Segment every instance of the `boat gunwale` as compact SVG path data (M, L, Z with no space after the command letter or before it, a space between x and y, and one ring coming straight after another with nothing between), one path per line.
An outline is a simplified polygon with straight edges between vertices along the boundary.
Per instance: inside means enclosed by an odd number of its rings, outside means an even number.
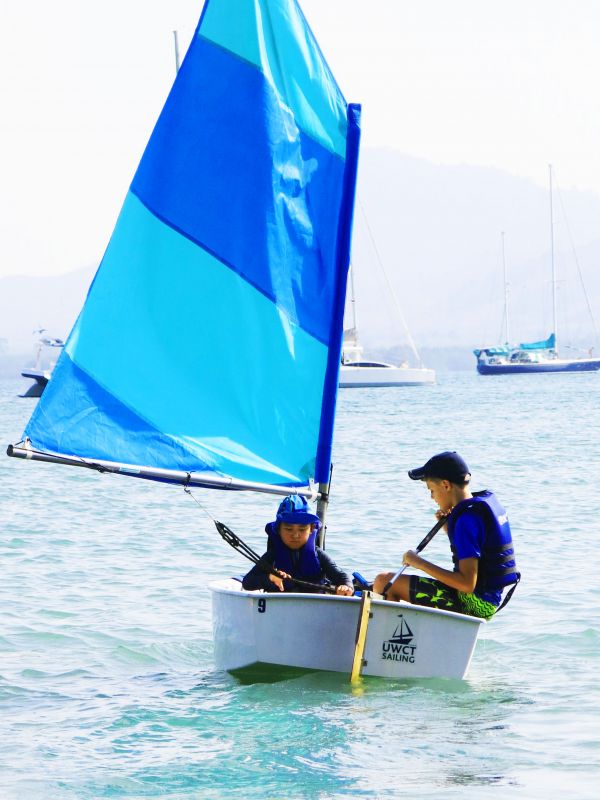
M354 595L350 597L339 595L296 592L288 592L278 593L261 590L253 590L249 591L242 588L237 588L224 586L225 583L230 583L236 579L229 578L216 581L208 585L208 589L215 594L221 594L239 597L248 597L252 599L263 599L267 596L270 600L281 601L288 601L294 599L302 599L310 602L315 600L329 602L334 602L338 601L360 603L361 597ZM376 597L372 597L372 605L393 608L409 609L419 613L438 615L455 618L464 621L477 624L486 623L485 619L452 611L413 604L403 601L391 601Z

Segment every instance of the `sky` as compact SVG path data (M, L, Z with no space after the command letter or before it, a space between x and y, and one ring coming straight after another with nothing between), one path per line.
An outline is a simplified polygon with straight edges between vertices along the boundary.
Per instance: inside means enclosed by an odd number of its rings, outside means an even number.
M596 0L505 0L501 3L478 0L303 0L301 6L347 100L363 104L363 147L386 147L436 163L493 166L547 186L549 162L553 164L562 187L600 192L600 2ZM31 0L26 3L3 3L0 15L0 89L2 100L0 163L0 275L52 275L99 264L139 160L175 76L174 29L183 55L203 7L200 0L105 0L101 3L70 0Z

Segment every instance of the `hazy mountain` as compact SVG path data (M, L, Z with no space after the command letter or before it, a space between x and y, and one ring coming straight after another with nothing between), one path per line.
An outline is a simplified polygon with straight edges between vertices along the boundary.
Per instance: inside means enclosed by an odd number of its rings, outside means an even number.
M65 339L70 331L80 310L95 272L95 268L87 268L61 275L44 277L22 276L9 276L0 278L0 373L15 373L17 363L22 366L24 360L32 361L37 335L33 332L40 328L46 328L46 335Z
M545 338L552 328L549 199L545 187L496 169L437 165L384 149L364 149L361 156L353 249L357 318L362 343L374 354L403 354L407 340L385 278L387 274L410 331L426 361L436 368L471 364L471 348L500 341L504 298L499 232L505 231L506 262L509 276L511 337L515 342ZM563 344L593 345L593 327L587 308L588 304L600 315L600 197L591 193L563 189L555 194L555 248L559 293L559 333ZM0 279L0 354L4 352L4 372L10 356L33 354L33 330L44 326L50 335L66 338L77 316L94 273L93 267L68 274L46 278L15 276ZM587 299L580 286L579 271L584 277ZM545 165L540 165L540 181L545 179Z
M511 340L520 341L544 339L552 329L549 191L542 186L499 170L465 166L440 166L379 148L362 152L353 252L359 330L364 343L378 348L402 344L401 326L394 319L377 253L391 282L411 333L419 345L431 347L471 347L500 341L504 302L500 234L505 230L505 247L509 284L509 313ZM600 197L592 193L561 190L554 193L555 259L559 300L559 331L562 340L593 344L593 328L578 273L582 272L590 304L598 316L600 307Z

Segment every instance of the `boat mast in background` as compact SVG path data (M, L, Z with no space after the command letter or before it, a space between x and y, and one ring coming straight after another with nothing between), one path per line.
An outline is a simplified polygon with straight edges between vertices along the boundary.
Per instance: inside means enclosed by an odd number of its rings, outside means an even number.
M385 269L364 209L360 200L358 202L371 248L385 282L388 294L394 307L395 315L400 321L405 339L412 352L416 366L411 368L406 361L399 366L377 360L363 358L363 348L359 341L357 322L354 276L355 266L351 265L349 272L350 292L347 304L351 318L351 327L345 329L339 384L341 388L376 388L418 385L431 385L435 383L435 371L425 367L410 332L392 284Z
M558 353L557 318L557 296L556 289L557 285L556 276L554 238L553 205L552 167L550 163L548 166L549 172L549 194L550 216L550 235L551 257L552 300L553 316L553 330L555 341L555 349Z
M385 268L375 241L364 207L359 197L358 203L366 228L369 239L378 264L380 268L389 292L393 304L402 326L403 331L416 362L419 369L425 369L424 365L408 326L393 286Z
M501 231L501 245L504 282L504 319L505 335L504 340L506 345L508 345L510 341L509 316L509 289L505 253L505 232Z
M354 269L351 264L349 271L350 284L351 292L351 304L352 326L352 331L356 337L357 326L356 303L355 293L354 274Z
M510 345L509 314L509 297L505 250L505 233L501 233L503 271L504 279L504 315L505 341L503 345L474 349L474 353L477 359L477 371L483 375L526 374L546 372L554 373L571 372L588 372L600 370L600 358L593 358L591 347L587 357L568 358L559 356L558 347L557 282L554 233L553 166L549 164L550 246L552 293L552 315L553 331L546 340L516 345ZM581 282L594 330L597 330L577 260L575 256Z
M176 76L179 71L180 65L180 60L178 40L178 30L173 30L174 44L175 66L176 72Z

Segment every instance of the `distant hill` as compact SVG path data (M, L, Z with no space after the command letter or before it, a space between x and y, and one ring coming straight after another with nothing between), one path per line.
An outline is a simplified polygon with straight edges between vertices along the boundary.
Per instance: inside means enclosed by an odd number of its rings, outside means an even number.
M353 257L358 329L367 354L404 352L407 340L378 261L379 256L410 330L427 363L426 351L434 368L472 364L471 348L500 341L504 300L500 251L500 232L505 230L506 258L509 276L511 336L516 342L545 338L551 331L551 290L548 192L543 186L496 169L460 165L445 167L387 149L364 149L361 154L353 247ZM563 189L555 198L555 245L559 284L559 332L562 343L588 347L595 343L587 305L600 318L600 197L592 193ZM34 328L45 327L50 335L66 338L77 317L95 270L90 267L64 275L49 277L13 276L0 279L0 352L0 371L11 356L32 356ZM580 287L579 271L585 280L587 298ZM540 164L540 175L543 182L547 165Z
M552 327L549 198L546 188L494 168L437 165L384 149L365 149L361 156L353 251L359 332L364 345L377 348L401 345L403 336L377 257L377 252L389 277L411 333L420 347L442 348L478 346L500 342L504 300L500 244L500 231L505 231L506 260L509 280L511 339L522 341L546 338ZM559 330L561 341L591 346L594 332L587 308L588 300L596 317L600 317L600 197L592 193L561 189L554 197L555 247L559 302ZM582 271L588 298L582 290L578 271ZM541 179L545 178L545 165L541 165Z

